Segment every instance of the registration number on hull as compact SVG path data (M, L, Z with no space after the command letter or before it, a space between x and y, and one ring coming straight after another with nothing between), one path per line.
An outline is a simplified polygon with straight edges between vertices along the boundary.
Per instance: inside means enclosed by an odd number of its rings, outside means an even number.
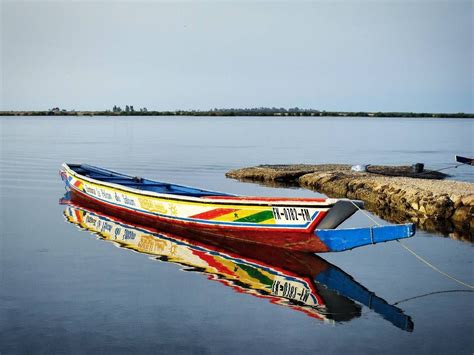
M275 221L295 221L306 222L311 221L311 216L309 211L307 208L289 207L273 207L272 210Z

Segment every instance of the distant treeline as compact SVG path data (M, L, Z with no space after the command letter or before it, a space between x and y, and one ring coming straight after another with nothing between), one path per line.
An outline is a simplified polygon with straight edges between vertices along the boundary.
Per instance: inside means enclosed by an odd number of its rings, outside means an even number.
M311 109L301 109L297 107L288 109L272 107L248 108L243 109L239 108L230 108L206 110L187 110L165 111L153 111L146 108L134 109L133 105L126 105L124 109L118 106L114 106L111 110L93 111L80 111L59 109L58 107L45 111L0 111L0 116L102 116L292 116L331 116L364 117L416 117L457 118L474 118L474 114L470 113L428 113L406 112L364 112L323 111Z

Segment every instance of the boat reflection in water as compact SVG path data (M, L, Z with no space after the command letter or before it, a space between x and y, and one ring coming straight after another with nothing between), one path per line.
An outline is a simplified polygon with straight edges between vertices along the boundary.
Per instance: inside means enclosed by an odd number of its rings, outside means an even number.
M64 212L67 221L96 234L102 239L114 242L119 246L155 257L159 260L184 265L186 271L194 271L209 275L209 279L218 281L240 292L266 299L275 304L283 305L306 314L311 317L330 322L344 322L360 316L363 305L368 307L399 328L408 331L413 331L413 323L410 317L406 315L398 308L389 304L369 291L340 269L316 255L228 240L214 241L211 237L187 235L177 235L133 224L117 218L73 203L66 199L60 201L67 206Z

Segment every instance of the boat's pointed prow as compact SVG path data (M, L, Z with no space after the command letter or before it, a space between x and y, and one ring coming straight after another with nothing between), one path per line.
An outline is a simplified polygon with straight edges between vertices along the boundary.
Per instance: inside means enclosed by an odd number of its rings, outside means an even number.
M415 234L415 225L411 223L406 224L377 226L363 228L341 229L317 229L315 232L316 236L328 247L329 251L335 252L349 250L357 247L384 242L411 237Z

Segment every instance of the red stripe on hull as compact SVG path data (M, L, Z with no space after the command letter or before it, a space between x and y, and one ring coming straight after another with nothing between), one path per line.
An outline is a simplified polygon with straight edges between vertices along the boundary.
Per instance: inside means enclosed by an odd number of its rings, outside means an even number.
M329 251L326 245L320 241L313 232L315 227L321 220L326 213L320 212L308 229L299 231L294 229L286 228L276 228L254 227L244 227L216 225L209 225L195 222L176 220L144 213L107 203L90 197L79 191L71 189L72 201L81 203L87 206L95 207L99 210L126 220L155 228L168 230L171 232L180 233L191 230L195 233L206 235L210 235L216 238L229 238L249 242L268 245L276 247L309 252L325 252Z
M208 220L219 217L223 215L237 211L239 210L237 209L232 209L218 208L213 210L201 213L191 216L189 217L191 218Z

